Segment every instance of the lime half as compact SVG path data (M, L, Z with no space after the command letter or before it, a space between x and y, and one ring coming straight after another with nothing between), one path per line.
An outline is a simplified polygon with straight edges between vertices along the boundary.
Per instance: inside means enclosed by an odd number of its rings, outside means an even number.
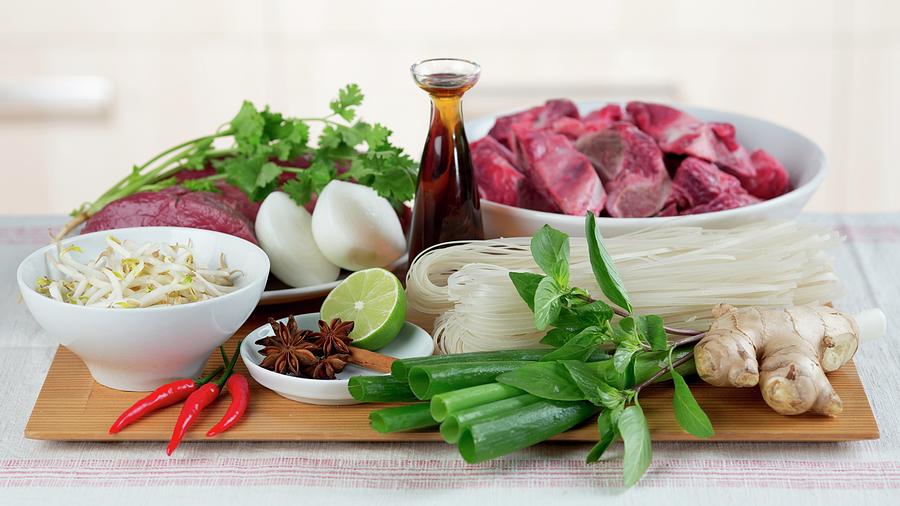
M376 350L388 344L398 335L404 324L406 315L406 298L404 290L398 278L389 271L379 268L374 268L356 272L350 275L328 294L321 307L322 320L329 321L335 318L354 322L354 329L350 335L354 346L370 350Z

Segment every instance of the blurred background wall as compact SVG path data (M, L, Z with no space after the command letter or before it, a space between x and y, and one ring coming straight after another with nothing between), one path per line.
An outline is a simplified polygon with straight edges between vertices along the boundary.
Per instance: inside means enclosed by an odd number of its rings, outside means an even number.
M483 79L466 99L467 117L538 103L551 96L578 99L650 98L741 112L783 124L816 139L828 155L831 172L809 209L832 212L900 211L900 2L819 0L569 1L302 1L158 0L151 2L92 0L69 1L0 1L0 213L62 213L102 192L132 167L172 144L212 131L235 113L244 98L296 116L323 113L338 86L356 81L367 94L364 116L392 127L396 139L418 159L427 123L428 102L408 76L409 63L427 57L458 55L482 63Z

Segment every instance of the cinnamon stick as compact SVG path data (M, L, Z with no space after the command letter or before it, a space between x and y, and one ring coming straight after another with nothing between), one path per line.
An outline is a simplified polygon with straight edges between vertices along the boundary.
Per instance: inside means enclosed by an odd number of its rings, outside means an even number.
M384 373L390 373L392 363L397 359L386 355L352 346L350 346L350 355L349 362L355 365L371 370Z

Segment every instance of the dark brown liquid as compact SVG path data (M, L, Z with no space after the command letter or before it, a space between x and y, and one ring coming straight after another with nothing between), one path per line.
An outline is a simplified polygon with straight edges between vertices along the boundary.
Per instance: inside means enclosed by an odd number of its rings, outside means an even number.
M461 95L475 84L462 76L437 75L431 80L426 80L421 87L432 96L431 123L422 157L414 206L409 243L409 256L410 262L422 251L433 245L454 240L484 239L480 208L469 149L463 125L461 110ZM442 85L432 85L433 81Z

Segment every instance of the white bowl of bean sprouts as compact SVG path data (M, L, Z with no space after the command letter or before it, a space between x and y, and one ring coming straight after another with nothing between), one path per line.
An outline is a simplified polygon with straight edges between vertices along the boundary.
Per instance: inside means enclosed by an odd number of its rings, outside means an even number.
M37 250L22 261L17 270L17 281L25 303L39 325L53 338L79 356L99 383L118 390L148 391L172 380L197 376L211 354L245 322L259 301L269 273L269 258L258 246L234 236L207 230L176 227L142 227L102 231L73 237Z

